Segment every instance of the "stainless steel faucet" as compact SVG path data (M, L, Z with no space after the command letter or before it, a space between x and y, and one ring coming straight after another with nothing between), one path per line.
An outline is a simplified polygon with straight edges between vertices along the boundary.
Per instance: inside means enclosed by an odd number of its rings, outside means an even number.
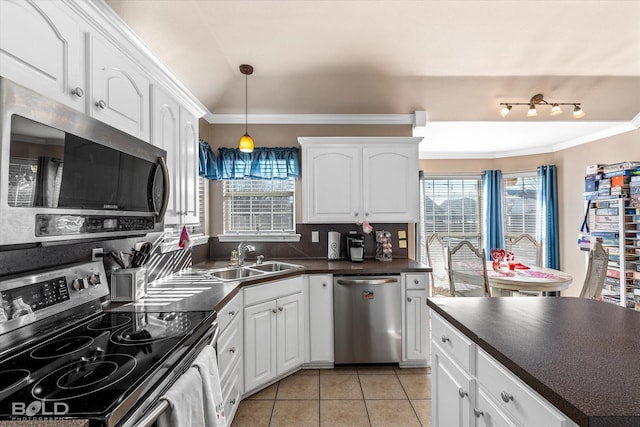
M244 260L246 255L246 252L251 251L255 251L255 247L252 245L247 244L244 240L238 246L238 265L242 266L244 264Z

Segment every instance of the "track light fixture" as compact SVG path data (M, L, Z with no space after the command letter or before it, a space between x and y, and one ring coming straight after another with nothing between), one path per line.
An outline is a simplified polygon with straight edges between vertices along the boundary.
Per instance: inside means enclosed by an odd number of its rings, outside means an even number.
M499 103L502 107L499 111L501 116L504 118L509 114L514 105L527 105L529 108L526 115L528 117L533 117L537 116L537 106L542 105L551 106L550 115L555 116L562 114L563 112L561 105L570 105L574 106L573 114L573 118L576 119L582 118L585 114L581 108L581 104L572 102L568 103L559 103L555 102L551 103L545 100L542 94L537 94L532 96L529 102L513 102Z

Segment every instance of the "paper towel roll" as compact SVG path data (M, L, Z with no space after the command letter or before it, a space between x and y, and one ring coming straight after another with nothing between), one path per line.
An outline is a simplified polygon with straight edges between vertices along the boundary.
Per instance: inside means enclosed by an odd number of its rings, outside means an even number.
M328 260L336 260L340 258L340 233L335 231L329 231L328 234Z

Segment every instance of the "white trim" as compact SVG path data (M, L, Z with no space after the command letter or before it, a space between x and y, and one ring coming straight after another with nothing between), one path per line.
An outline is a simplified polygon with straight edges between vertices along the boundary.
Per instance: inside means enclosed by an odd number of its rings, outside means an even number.
M304 147L305 144L325 144L329 145L333 144L337 145L352 144L365 144L369 145L373 144L390 145L404 143L411 143L418 144L423 141L423 137L298 137L299 144Z
M359 124L364 125L413 125L414 121L414 114L250 114L246 116L247 122L253 124L320 124L355 125ZM204 116L204 119L211 124L245 124L245 115L241 114L219 114L209 113Z
M628 122L619 122L621 123L612 122L612 127L604 130L585 135L582 137L556 144L551 146L552 151L555 152L575 146L602 139L620 134L637 129L639 127L630 121Z
M219 242L240 242L244 241L259 242L300 242L301 234L276 233L278 234L221 234L217 235Z
M640 128L640 113L639 113L633 118L632 118L630 122L637 128Z

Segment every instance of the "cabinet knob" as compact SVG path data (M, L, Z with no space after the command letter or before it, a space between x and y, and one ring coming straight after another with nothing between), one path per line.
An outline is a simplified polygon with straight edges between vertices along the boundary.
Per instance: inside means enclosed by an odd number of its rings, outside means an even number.
M235 405L236 401L236 398L234 398L229 402L233 405Z
M325 283L322 284L323 287L327 287L327 284Z
M415 279L414 282L414 284L418 285L419 284L419 280Z
M369 213L367 212L365 212L365 216L368 217L369 215Z
M450 342L450 340L447 336L443 335L441 338L441 340L443 343Z
M279 309L278 310L282 312L283 311L283 307L281 306L277 308Z
M232 353L235 353L237 349L235 348L237 347L232 347L228 350Z
M464 398L464 397L468 396L468 394L463 388L459 388L458 393L460 397L460 398Z
M272 309L273 314L274 313L277 313L277 310L276 309Z
M95 106L99 107L101 109L105 109L107 104L106 103L104 100L100 100L95 103Z
M356 211L353 216L356 217L358 216L358 214Z
M476 408L475 407L473 411L476 418L481 418L479 417L484 416L484 412Z
M502 392L501 393L501 397L504 402L507 403L514 400L513 395L510 394L505 391L504 391Z
M229 311L229 316L231 316L231 317L235 315L237 313L234 311Z
M72 88L71 92L74 96L75 95L80 98L83 97L84 93L84 91L79 87L77 87L73 89Z
M412 301L412 298L411 297L407 297L407 301L410 302Z

